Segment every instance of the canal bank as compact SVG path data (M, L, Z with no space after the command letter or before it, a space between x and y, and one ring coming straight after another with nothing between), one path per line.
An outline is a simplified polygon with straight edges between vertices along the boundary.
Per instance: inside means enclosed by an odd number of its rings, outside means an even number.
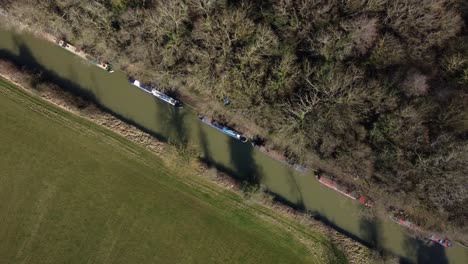
M320 185L315 179L312 172L302 174L262 154L248 145L222 134L200 122L193 111L187 108L181 109L165 104L156 98L130 85L125 75L120 71L110 74L99 69L53 44L26 34L18 34L3 30L0 34L0 56L15 60L28 65L32 65L54 77L57 82L75 92L80 93L98 102L104 107L126 121L135 124L162 139L181 144L189 142L199 146L204 158L217 167L235 176L240 180L255 179L267 186L270 192L297 208L307 210L325 222L347 234L368 244L383 248L416 262L427 263L466 263L468 258L466 251L458 246L446 249L436 245L430 247L423 242L405 235L404 230L386 218L381 221L371 221L362 216L364 207L352 200L343 199L341 195Z

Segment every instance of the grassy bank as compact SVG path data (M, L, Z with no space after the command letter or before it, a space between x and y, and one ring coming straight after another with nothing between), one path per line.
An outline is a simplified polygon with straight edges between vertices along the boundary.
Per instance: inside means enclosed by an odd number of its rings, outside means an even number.
M30 96L1 79L0 84L0 120L1 124L0 145L2 150L0 181L0 212L2 223L0 230L0 254L7 263L21 262L80 263L85 261L97 263L188 262L258 263L265 262L298 263L337 263L345 261L343 255L324 237L309 231L300 235L308 241L299 241L294 230L287 231L265 217L253 207L243 205L240 197L227 191L217 190L202 182L174 173L165 167L162 161L147 151L110 131Z

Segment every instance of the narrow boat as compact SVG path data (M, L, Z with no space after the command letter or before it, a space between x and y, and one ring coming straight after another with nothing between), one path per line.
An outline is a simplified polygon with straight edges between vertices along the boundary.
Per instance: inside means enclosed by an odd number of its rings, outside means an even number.
M395 214L390 216L390 219L399 224L409 229L420 232L421 231L422 231L420 227L417 225L406 219L401 215Z
M58 40L57 43L59 46L74 54L83 58L87 60L91 63L106 71L110 73L114 72L111 65L108 63L103 62L99 62L89 55L81 51L69 43L63 40Z
M433 234L433 235L430 236L430 240L431 240L445 247L452 247L452 245L453 245L451 241L447 239L443 239Z
M139 81L132 78L129 78L129 82L133 85L143 90L144 91L149 93L167 103L177 107L183 107L183 104L179 101L170 97L151 86L146 84L144 84Z
M351 191L347 188L338 184L337 182L327 177L323 176L316 175L317 180L321 183L330 188L354 200L356 200L360 203L364 204L364 205L369 207L373 206L373 204L371 200L361 194Z
M86 55L85 58L91 63L95 65L104 70L108 71L110 73L114 72L110 64L103 62L99 62L95 60L95 59L88 55Z
M215 121L210 118L199 115L198 114L198 118L204 123L218 130L219 130L225 134L234 138L244 143L247 142L247 138L238 132L226 126L221 125L219 122Z
M276 151L268 149L264 146L264 140L263 140L258 137L254 137L256 138L251 139L251 145L258 150L271 158L275 160L283 163L287 165L300 172L305 173L308 169L304 166L288 162L285 156L281 154Z
M357 201L362 204L366 206L371 207L373 206L373 201L371 200L367 197L359 193L357 194L358 196Z
M401 210L399 211L394 212L394 214L390 216L390 220L391 219L400 225L401 225L409 229L417 232L421 234L425 233L419 226L406 219L403 214ZM435 242L445 247L449 247L453 246L451 241L447 239L443 239L433 234L429 238L430 240Z

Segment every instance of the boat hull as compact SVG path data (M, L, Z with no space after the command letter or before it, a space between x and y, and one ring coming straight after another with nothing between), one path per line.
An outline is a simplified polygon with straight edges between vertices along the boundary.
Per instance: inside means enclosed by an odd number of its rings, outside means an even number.
M90 56L81 51L80 51L75 47L69 43L63 40L55 40L55 41L59 46L72 53L87 60L88 61L92 64L110 73L114 72L110 64L102 62L99 62ZM50 40L50 38L54 39L53 37L49 37Z
M452 243L451 241L447 239L443 239L438 237L435 235L431 235L430 240L431 240L445 247L452 247Z
M148 85L144 84L139 81L132 78L129 78L129 83L138 88L152 95L169 104L177 107L181 107L183 106L181 102L168 96L161 92L153 88Z
M369 199L362 195L353 193L346 188L342 186L341 186L336 182L326 177L322 176L316 176L317 180L324 185L344 195L365 205L366 206L371 207L372 203Z
M248 141L247 138L236 131L229 128L221 125L212 120L212 119L198 115L199 119L204 123L218 130L227 135L240 141L244 143Z
M390 219L399 224L409 229L415 231L420 232L422 231L420 227L413 223L400 217L390 216Z

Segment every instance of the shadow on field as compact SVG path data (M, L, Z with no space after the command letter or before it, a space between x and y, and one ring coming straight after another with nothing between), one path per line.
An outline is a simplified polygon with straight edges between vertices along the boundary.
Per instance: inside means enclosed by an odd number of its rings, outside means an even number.
M40 73L32 82L32 88L37 89L40 84L54 84L76 96L82 98L86 101L95 103L99 108L101 110L112 115L128 124L132 125L140 130L153 136L163 142L167 142L167 138L162 135L142 126L138 124L132 119L124 116L112 110L101 104L96 95L90 92L80 85L67 79L61 77L38 62L27 46L19 37L15 36L14 41L19 50L19 54L17 55L11 52L4 50L0 50L0 58L11 62L16 66L19 71L26 70L33 72Z

